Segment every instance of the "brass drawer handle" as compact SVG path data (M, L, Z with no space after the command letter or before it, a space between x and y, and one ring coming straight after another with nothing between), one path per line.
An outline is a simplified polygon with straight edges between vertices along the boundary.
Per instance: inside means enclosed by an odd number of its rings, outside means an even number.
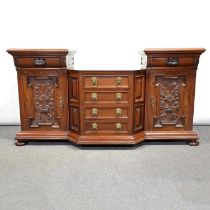
M118 88L122 83L122 78L121 77L117 77L116 80L116 84Z
M46 64L45 58L41 57L35 57L34 60L34 64L38 66L42 66Z
M122 100L122 94L120 93L116 93L116 101L118 102Z
M91 80L92 87L93 86L97 86L97 78L96 77L92 77Z
M122 124L120 123L116 123L115 127L116 133L120 132L122 129Z
M97 101L97 93L92 93L91 96L92 101Z
M117 108L115 111L116 117L120 117L122 114L122 109L121 108Z
M116 80L116 84L118 88L122 83L122 78L121 77L117 77Z
M91 112L92 116L97 116L98 114L98 109L97 108L93 108Z
M98 126L97 123L92 123L92 131L95 132L98 130Z
M171 57L167 59L167 64L169 65L173 65L171 66L179 64L179 59L175 57L176 58Z

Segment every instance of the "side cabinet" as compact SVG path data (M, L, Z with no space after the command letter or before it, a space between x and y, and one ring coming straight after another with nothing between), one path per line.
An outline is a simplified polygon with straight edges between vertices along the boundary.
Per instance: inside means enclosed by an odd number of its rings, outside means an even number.
M38 140L46 139L51 140L67 139L68 137L69 122L68 111L68 80L65 57L68 52L67 50L25 50L11 49L7 51L13 55L18 77L19 100L20 106L21 127L21 131L16 134L17 145L23 145L26 141L31 139Z
M196 132L192 130L193 124L194 101L196 72L200 55L205 49L178 49L172 50L156 49L146 49L145 52L147 56L146 83L146 102L145 133L146 139L172 139L189 140L192 145L198 145L198 136Z

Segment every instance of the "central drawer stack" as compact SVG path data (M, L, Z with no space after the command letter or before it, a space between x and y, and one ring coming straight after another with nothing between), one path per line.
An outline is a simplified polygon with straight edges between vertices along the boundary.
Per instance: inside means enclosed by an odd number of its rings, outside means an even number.
M95 135L106 134L115 135L127 134L132 133L132 93L132 75L127 72L116 72L118 71L107 73L109 72L97 72L85 72L82 76L82 82L83 90L81 94L83 101L81 113L82 119L81 132L86 135Z

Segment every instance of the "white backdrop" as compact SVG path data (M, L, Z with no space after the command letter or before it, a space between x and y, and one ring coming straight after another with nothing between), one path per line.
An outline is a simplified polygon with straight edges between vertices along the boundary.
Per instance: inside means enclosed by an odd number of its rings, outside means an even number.
M162 0L61 0L38 0L34 1L28 0L0 0L0 66L1 70L0 85L0 124L19 124L19 110L16 74L12 58L6 51L7 48L70 48L78 51L75 58L75 69L140 69L139 50L148 47L204 47L208 50L201 57L197 76L196 93L194 120L195 124L210 124L210 59L209 55L210 43L210 35L209 28L210 13L208 4L209 0L178 0L174 1Z

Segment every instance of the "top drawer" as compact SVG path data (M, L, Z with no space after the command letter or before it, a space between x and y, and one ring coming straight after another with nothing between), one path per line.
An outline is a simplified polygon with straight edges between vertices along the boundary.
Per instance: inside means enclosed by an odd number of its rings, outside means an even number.
M17 57L13 59L15 59L15 63L16 67L31 68L35 68L46 67L53 68L66 67L66 61L65 57L59 56L61 57L53 57L39 56L35 56L33 57Z
M197 66L197 61L198 61L197 57L186 57L176 56L171 55L170 57L150 57L149 55L147 62L147 67L188 67Z
M15 67L32 68L57 68L66 67L66 55L68 54L68 50L64 49L8 49L7 52L12 55L13 55L14 59Z
M85 75L83 76L84 82L84 88L128 88L129 86L129 76L125 76L109 75Z

